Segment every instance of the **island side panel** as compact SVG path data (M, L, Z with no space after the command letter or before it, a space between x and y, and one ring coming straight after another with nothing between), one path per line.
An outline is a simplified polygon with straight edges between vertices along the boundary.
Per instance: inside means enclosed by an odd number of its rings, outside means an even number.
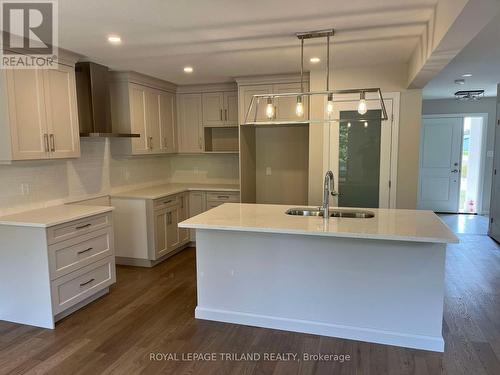
M12 322L53 329L54 325L48 259L46 233L46 228L0 225L0 319Z
M197 275L198 305L195 312L197 318L309 333L437 351L443 351L442 327L446 244L373 240L278 234L197 229Z

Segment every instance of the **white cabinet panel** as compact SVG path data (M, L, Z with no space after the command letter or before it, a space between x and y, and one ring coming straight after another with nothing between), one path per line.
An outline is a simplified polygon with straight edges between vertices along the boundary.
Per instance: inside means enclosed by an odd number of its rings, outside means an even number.
M10 69L5 71L6 84L8 101L8 107L11 138L12 160L39 159L48 158L48 139L43 86L43 70Z
M160 121L161 143L161 150L167 153L173 153L177 151L176 148L177 144L176 140L175 121L175 95L171 93L164 92L160 94Z
M58 69L49 69L44 71L44 84L46 108L46 114L51 158L61 158L80 157L80 152L79 131L76 95L76 88L74 68L59 64Z
M186 153L198 153L203 151L202 113L202 94L182 94L178 96L178 146L179 152Z
M224 92L224 122L226 126L238 126L238 91L233 92Z
M220 126L224 125L224 94L221 92L217 92L213 93L202 93L202 104L203 112L202 110L203 122L203 126Z
M150 152L148 138L149 136L147 126L146 91L145 87L134 84L130 84L129 89L130 111L130 118L131 132L135 134L139 134L140 138L132 138L132 152L138 154Z

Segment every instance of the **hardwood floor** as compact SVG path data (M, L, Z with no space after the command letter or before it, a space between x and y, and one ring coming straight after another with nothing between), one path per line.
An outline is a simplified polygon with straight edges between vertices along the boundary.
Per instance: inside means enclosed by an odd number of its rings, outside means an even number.
M500 247L485 235L460 235L462 243L449 247L447 252L446 289L444 321L445 353L436 353L339 339L213 322L194 320L193 313L196 302L195 263L195 249L188 249L152 269L118 267L118 280L111 293L58 323L56 330L52 331L0 321L0 374L161 374L431 374L465 374L469 375L500 374ZM190 352L205 353L285 353L332 353L350 355L351 359L342 363L331 361L192 361L150 361L150 353L186 353Z

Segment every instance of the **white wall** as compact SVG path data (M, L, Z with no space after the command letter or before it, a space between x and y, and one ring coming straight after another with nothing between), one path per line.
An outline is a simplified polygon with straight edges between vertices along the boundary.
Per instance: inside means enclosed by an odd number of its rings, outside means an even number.
M90 139L82 138L81 143L81 158L68 160L50 161L17 162L11 165L0 165L0 215L88 198L138 186L166 182L197 182L238 184L238 155L175 155L154 157L112 158L109 149L109 139ZM22 192L22 184L30 190Z
M443 114L463 114L488 113L488 122L486 130L486 144L483 149L484 169L482 197L482 213L488 213L489 209L491 194L491 189L493 162L492 154L494 147L494 138L496 115L496 98L484 98L477 102L463 102L453 99L423 100L422 115ZM488 151L491 151L491 157L488 156Z

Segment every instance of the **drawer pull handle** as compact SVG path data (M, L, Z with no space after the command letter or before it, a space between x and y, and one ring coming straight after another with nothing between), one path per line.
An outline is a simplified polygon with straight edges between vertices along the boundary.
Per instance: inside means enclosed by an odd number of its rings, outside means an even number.
M168 204L172 202L174 200L169 200L162 203L167 204Z
M229 196L225 195L226 196L217 196L217 198L222 199L229 199Z
M80 255L89 251L93 250L93 247L88 247L90 248L80 251L78 251L77 254Z
M96 280L93 278L91 279L86 282L80 284L80 287L86 286L87 285Z
M92 225L91 223L87 223L87 224L79 226L76 227L76 230L78 230L90 227Z

